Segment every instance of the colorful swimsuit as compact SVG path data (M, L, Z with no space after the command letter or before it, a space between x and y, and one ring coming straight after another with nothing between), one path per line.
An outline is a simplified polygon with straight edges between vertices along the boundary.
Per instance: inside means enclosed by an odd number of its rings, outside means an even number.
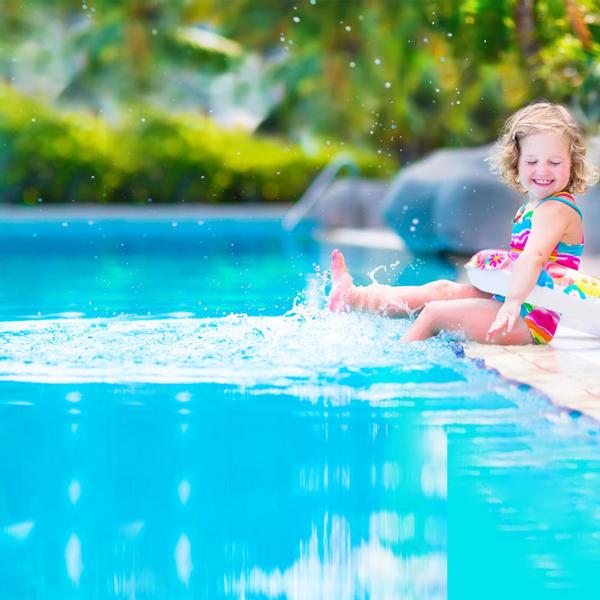
M529 329L534 342L538 344L548 344L554 336L560 319L559 313L524 302L521 306L521 316ZM511 239L510 259L516 260L525 247L531 230L531 221L534 209L526 211L527 203L520 207L514 218ZM552 252L548 260L578 271L584 245L582 237L582 244L566 244L560 241ZM571 207L582 217L581 211L574 203L573 197L564 191L541 201L535 208L550 200L559 201ZM543 285L550 276L546 271L542 269L537 283ZM503 302L505 298L494 294L493 298Z

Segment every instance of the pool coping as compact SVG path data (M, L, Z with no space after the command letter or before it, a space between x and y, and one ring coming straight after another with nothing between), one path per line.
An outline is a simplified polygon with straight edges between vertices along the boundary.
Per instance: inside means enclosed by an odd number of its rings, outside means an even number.
M72 204L70 205L36 205L32 206L10 205L0 205L0 221L25 222L40 220L49 221L80 220L132 220L206 219L240 219L245 220L282 219L291 206L287 204L268 205L240 204L227 205L187 204L124 206L89 204Z
M507 346L487 345L470 342L464 343L464 353L467 358L483 361L485 367L496 370L504 377L517 383L525 384L542 392L557 407L580 412L587 415L600 423L600 339L565 328L561 330L559 325L559 331L550 345Z

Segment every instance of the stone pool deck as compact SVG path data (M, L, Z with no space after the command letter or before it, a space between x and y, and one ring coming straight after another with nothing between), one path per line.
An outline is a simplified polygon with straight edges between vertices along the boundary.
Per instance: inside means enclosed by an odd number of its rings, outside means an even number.
M580 411L600 422L600 338L585 334L560 326L552 343L546 346L496 346L479 344L472 342L465 344L465 355L474 359L483 359L487 367L498 370L506 378L533 386L547 395L555 405ZM590 256L582 261L581 270L592 273L600 273L600 256Z
M475 359L483 359L486 367L495 369L508 379L533 386L546 394L555 405L580 411L600 422L600 338L588 336L572 330L560 328L552 344L545 346L498 346L484 345L470 342L465 345L465 356Z

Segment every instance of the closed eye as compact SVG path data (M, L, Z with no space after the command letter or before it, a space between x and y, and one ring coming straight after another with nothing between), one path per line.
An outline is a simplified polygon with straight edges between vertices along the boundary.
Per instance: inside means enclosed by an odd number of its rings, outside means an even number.
M562 163L558 162L552 162L552 161L549 163L553 166L558 166Z
M526 161L526 164L531 165L533 165L537 163L537 161Z

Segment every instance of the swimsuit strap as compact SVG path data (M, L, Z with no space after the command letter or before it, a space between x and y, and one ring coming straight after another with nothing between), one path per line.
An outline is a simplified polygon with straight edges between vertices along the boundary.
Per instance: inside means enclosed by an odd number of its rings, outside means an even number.
M525 202L518 208L513 219L513 223L514 223L524 215L524 211L528 203L529 202Z
M573 198L570 194L563 192L553 196L549 197L542 200L536 207L537 208L543 203L551 200L558 201L567 205L574 209L579 215L583 221L583 216L581 211L578 206L575 205L572 200Z

